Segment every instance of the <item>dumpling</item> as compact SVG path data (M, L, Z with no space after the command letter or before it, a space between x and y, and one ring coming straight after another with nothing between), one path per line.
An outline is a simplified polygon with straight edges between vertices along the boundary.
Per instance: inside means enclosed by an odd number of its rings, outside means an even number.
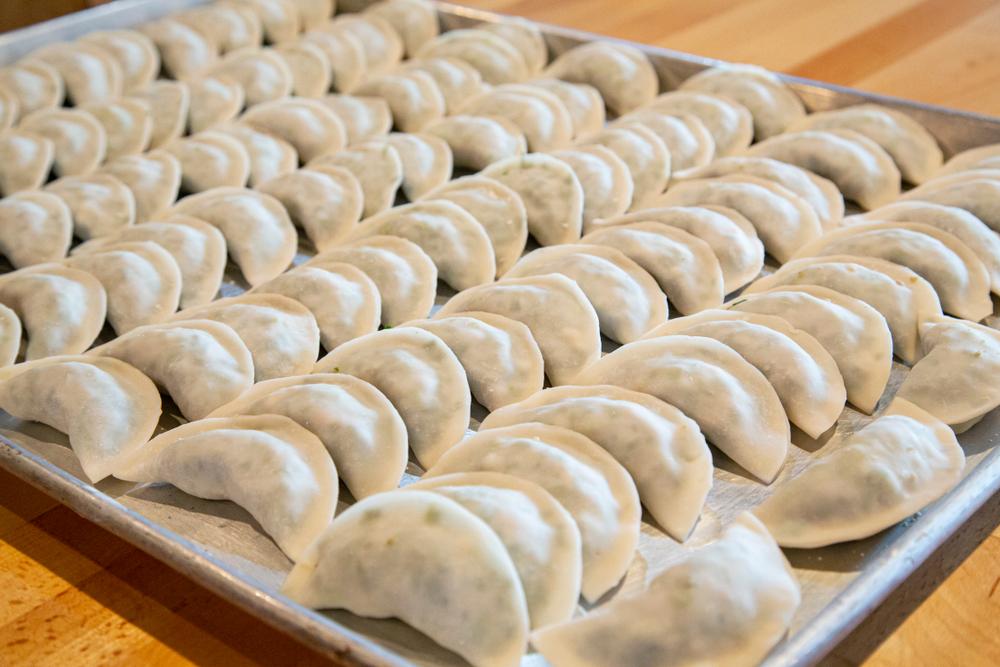
M482 175L492 178L511 188L521 197L526 209L528 230L540 245L552 245L579 240L582 228L583 190L573 170L565 163L551 156L543 154L531 154L521 157L513 157L494 163L482 171Z
M308 558L309 549L333 519L338 493L338 478L334 463L317 437L287 417L276 415L260 415L197 420L177 427L158 436L136 451L132 460L114 473L116 477L142 483L170 483L186 493L210 500L230 500L246 509L292 561Z
M150 112L152 128L148 144L149 149L159 148L186 134L191 98L190 90L186 83L180 81L156 80L145 87L131 93L131 98L147 106Z
M788 261L796 251L822 234L822 228L815 212L806 201L794 193L773 182L750 176L730 175L712 179L685 181L674 185L655 203L662 206L684 206L713 205L731 208L745 216L755 228L767 252L781 263Z
M190 92L190 104L188 114L188 124L191 134L198 133L234 119L242 111L245 100L245 94L241 84L226 78L206 76L186 81Z
M18 357L22 334L22 329L20 321L16 313L5 305L0 304L0 368L14 364Z
M346 373L371 383L391 401L406 425L409 444L421 465L427 468L435 464L444 452L461 439L469 423L471 398L465 372L457 357L440 338L424 330L406 327L379 331L345 343L331 351L315 365L314 373Z
M318 100L295 97L262 103L247 110L241 117L241 121L262 131L270 132L285 140L295 148L302 162L308 162L322 155L335 152L346 146L347 138L345 129L337 115Z
M23 59L15 64L0 68L0 86L15 98L20 117L40 109L60 107L64 101L65 84L58 71L50 65L39 60Z
M407 464L408 449L405 425L389 400L373 386L362 380L346 374L319 373L263 381L256 384L237 398L215 409L209 417L276 414L290 418L319 438L333 459L340 477L355 498L359 500L374 494L396 489Z
M446 112L450 115L454 115L465 101L483 90L482 74L477 69L462 59L451 57L432 57L430 58L412 58L400 64L400 70L416 70L426 72L435 80L445 100Z
M403 167L402 190L408 201L414 202L422 197L428 192L442 186L451 179L453 168L453 155L448 143L439 137L424 133L416 133L394 132L381 139L394 147L399 155Z
M104 128L106 139L106 159L110 160L120 156L140 153L146 150L150 142L153 129L152 114L148 104L142 100L126 98L120 98L114 101L85 105L82 109L94 117Z
M427 200L392 208L365 220L354 228L349 237L353 240L371 236L390 235L405 238L419 245L435 263L439 278L456 290L460 290L491 282L496 272L492 248L485 231L468 212L452 202L441 200Z
M578 139L601 130L605 122L605 110L604 101L597 89L588 84L574 83L555 78L543 78L525 82L525 85L535 86L545 89L552 93L562 101L570 115L573 127L573 136Z
M325 30L321 28L304 33L299 39L300 42L312 44L320 48L326 55L330 65L331 89L343 93L351 92L360 82L366 74L365 52L360 40L355 36L344 30Z
M157 244L145 241L109 245L84 254L76 254L63 262L68 266L88 272L100 281L107 295L107 320L119 336L139 326L166 321L178 308L181 285L181 275L177 264L169 253Z
M365 272L377 286L381 299L381 322L386 327L397 326L407 321L427 317L435 301L437 286L437 269L430 257L416 244L404 238L393 236L372 236L334 247L318 255L310 261L307 265L322 267L330 262L351 264Z
M56 175L61 176L86 174L92 171L104 160L107 142L106 134L103 127L94 116L80 109L51 109L37 111L23 119L18 128L50 139L54 146L53 168Z
M616 115L622 115L653 100L657 93L659 85L656 73L651 63L644 53L626 44L600 40L573 47L557 57L545 70L545 75L571 82L589 84L599 91L609 109Z
M181 179L181 169L179 161L171 154L162 150L155 150L139 155L124 156L111 161L104 165L102 172L112 175L127 186L131 190L135 203L135 219L137 223L150 220L166 210L176 199L179 191Z
M533 482L510 475L488 472L457 473L424 479L404 488L408 490L431 491L455 501L487 523L502 540L516 568L524 590L531 626L537 628L567 620L572 617L579 597L582 565L580 533L572 517L550 493Z
M207 5L197 6L173 15L174 18L200 32L213 43L219 53L224 53L246 47L259 47L263 40L263 28L260 18L250 5L236 1L218 2Z
M27 61L40 61L52 67L64 82L67 101L76 106L113 99L122 93L123 85L123 72L117 61L105 50L94 44L81 41L51 43L32 52Z
M475 116L488 115L503 117L515 124L524 135L530 152L550 151L566 147L571 141L573 132L572 119L564 104L553 94L537 87L514 84L505 84L490 89L465 102L461 108L461 113Z
M689 314L705 308L719 307L723 299L723 276L719 262L708 243L681 229L656 222L638 222L596 230L584 236L582 243L606 246L619 250L651 275L675 308L683 314Z
M404 71L389 73L369 78L353 91L355 94L382 98L389 104L396 129L402 132L417 132L445 115L445 103L444 98L434 79L428 73L417 70Z
M641 510L635 486L625 469L607 452L588 438L568 429L544 424L528 423L481 431L454 445L424 476L430 478L450 473L483 471L505 473L539 484L555 497L573 517L580 531L583 556L582 593L586 600L595 601L619 582L632 560L638 540Z
M976 216L995 231L1000 230L1000 177L1000 169L977 169L940 176L903 194L899 199L906 200L916 200L961 208Z
M668 313L666 298L654 278L639 265L615 247L590 244L576 243L537 249L527 254L513 266L506 276L511 278L559 273L575 281L588 298L598 315L602 332L606 337L621 343L627 343L637 339L654 327L666 321Z
M455 354L465 371L472 396L484 407L491 411L521 400L541 390L544 382L543 359L539 348L527 326L522 323L500 315L482 312L465 312L438 319L410 321L403 326L423 329L440 338Z
M329 249L349 234L361 217L364 201L363 191L356 177L344 168L328 165L300 170L277 176L257 185L255 189L272 196L284 206L294 224L303 230L319 252Z
M945 317L927 319L920 327L921 359L914 365L895 395L910 402L952 427L957 433L961 433L974 425L988 412L1000 404L1000 393L994 380L1000 359L1000 333L991 327Z
M54 142L42 135L17 129L0 130L0 194L7 196L26 190L31 190L41 187L48 178L52 169L54 154Z
M143 373L169 394L185 418L192 421L205 417L216 408L236 398L248 390L254 383L254 370L250 351L232 328L222 323L209 320L191 320L179 322L161 323L138 327L107 343L91 350L88 354L119 359L133 366Z
M125 93L144 87L157 77L161 65L160 54L152 40L141 32L134 30L99 30L80 36L79 41L92 44L105 51L116 60L122 72L122 88Z
M816 338L835 360L845 383L848 401L861 411L870 414L875 408L888 382L892 361L892 346L891 335L884 317L864 302L823 287L807 285L781 287L769 292L742 296L726 306L735 310L777 316Z
M548 61L548 49L544 38L538 26L527 20L516 17L506 17L500 22L479 24L479 28L488 32L498 35L513 45L523 55L529 74L536 74L544 68Z
M589 438L606 450L625 467L634 480L643 504L658 523L672 536L681 541L687 538L697 521L712 483L712 455L697 424L676 408L651 395L610 386L566 386L546 389L520 402L492 412L480 425L480 431L517 424L535 422L568 428Z
M177 158L181 166L181 187L184 192L191 194L222 187L242 188L248 180L250 171L250 161L246 150L241 142L227 134L218 131L208 130L192 136L179 139L168 144L163 148Z
M27 339L24 357L28 362L50 356L82 353L94 342L104 325L107 303L106 293L101 283L91 273L60 265L46 263L0 275L0 302L14 311L20 320Z
M746 156L770 158L790 163L810 171L835 183L845 197L858 203L862 208L870 210L888 203L899 196L901 176L891 156L878 145L863 135L851 130L807 130L778 135L757 143L745 152Z
M348 264L325 263L320 265L297 267L253 288L250 293L280 294L293 299L307 307L315 318L320 332L320 342L325 349L331 350L342 343L375 331L379 327L381 306L379 293L373 281L361 270Z
M772 72L758 66L739 64L728 64L707 68L687 79L681 84L680 89L717 94L731 99L745 106L752 114L756 140L763 140L786 131L797 121L807 114L802 102L791 88Z
M832 356L814 337L793 327L779 317L724 310L706 310L692 316L671 320L650 332L646 338L678 334L711 338L728 346L763 373L779 398L790 422L811 438L817 439L837 423L846 402L846 391L842 376Z
M968 149L954 155L948 159L935 176L979 169L1000 169L1000 144L995 143ZM0 72L0 81L3 81L3 76Z
M640 108L614 121L611 127L624 127L641 126L654 133L663 143L670 155L672 174L685 175L692 170L710 163L715 155L715 141L705 124L696 116L688 114L677 116L653 109Z
M941 306L936 293L929 283L906 267L876 258L847 255L828 256L793 260L774 273L751 284L743 293L748 294L763 292L786 285L813 285L828 288L867 303L884 316L892 335L894 351L904 362L912 364L917 358L920 322L929 317L941 314Z
M577 378L577 384L592 385L609 384L650 394L678 408L697 423L706 438L751 474L767 483L774 479L785 460L790 442L789 423L779 398L763 374L728 346L708 338L675 335L630 343L605 356L585 369Z
M292 94L304 98L318 98L329 92L332 84L332 75L329 58L324 50L313 42L295 41L276 46L273 51L283 58L291 73L293 81Z
M671 155L666 146L654 132L638 123L611 127L594 134L585 137L578 142L583 145L594 144L601 145L611 150L625 163L630 173L633 187L630 205L630 210L638 210L646 207L668 186L671 170Z
M444 33L427 43L416 53L416 57L422 59L449 57L461 60L469 64L479 72L486 83L493 85L522 81L528 78L529 71L523 54L502 37L481 29L455 29Z
M971 213L960 208L916 200L896 202L870 212L862 216L848 218L849 222L862 221L887 221L920 223L932 226L957 238L976 254L986 267L990 275L991 292L1000 294L1000 237L984 223Z
M845 227L829 233L799 249L796 257L810 257L828 255L857 255L881 258L910 268L933 285L946 312L977 322L993 312L990 296L990 279L986 268L971 249L951 234L921 223L876 222Z
M17 99L13 94L4 89L0 89L0 131L11 128L14 124L20 112Z
M169 214L188 215L202 220L218 228L226 238L229 253L239 267L248 283L253 286L269 280L284 271L291 263L297 249L297 234L287 212L278 200L264 193L240 188L217 188L180 199L170 210Z
M795 165L769 158L732 156L716 159L706 166L691 170L680 176L679 180L705 179L734 174L741 174L775 182L806 200L815 211L825 229L838 224L844 217L844 200L836 185L830 181Z
M305 31L323 24L329 20L334 12L335 5L334 0L291 0L296 8L299 19L300 30Z
M601 344L598 317L583 291L570 279L557 273L523 278L509 278L463 291L449 299L435 317L440 317L467 311L482 311L496 313L524 323L531 331L542 353L546 374L553 385L570 384L582 370L600 358Z
M370 217L391 207L403 178L403 167L399 154L392 145L375 141L368 141L335 152L323 155L310 163L309 167L328 165L338 166L347 169L357 178L364 194L363 218Z
M749 513L743 513L728 526L718 540L694 552L656 576L644 592L614 600L573 621L536 631L531 637L532 645L555 667L596 667L606 665L698 665L717 664L750 665L759 663L784 636L801 601L800 589L792 568L765 527Z
M527 142L521 130L512 122L505 118L490 116L475 116L458 114L447 117L424 128L426 133L439 137L447 142L453 154L455 167L461 167L476 171L487 168L491 164L523 155L527 152Z
M309 373L319 353L319 331L314 317L306 307L293 299L277 294L259 294L255 293L220 299L208 304L184 310L174 316L173 320L213 320L230 326L244 342L252 355L255 381L260 381Z
M221 58L217 63L199 74L230 79L241 85L245 93L245 101L248 108L258 104L288 97L291 93L294 85L293 73L283 58L272 49L263 48L259 49L242 49L230 52Z
M795 548L815 548L869 537L906 519L949 491L961 478L965 463L965 455L953 432L937 419L905 400L896 398L880 417L853 434L829 453L821 455L799 474L777 485L773 494L753 510L781 546Z
M440 199L453 202L471 214L487 233L494 251L497 275L502 276L522 254L527 240L527 215L523 202L517 193L500 182L484 176L472 175L450 181L426 194L423 198L431 200Z
M589 228L585 227L587 233L597 230L640 222L653 222L677 228L698 238L708 244L718 260L723 279L723 292L728 294L747 284L759 274L764 265L764 249L753 226L743 215L730 208L711 206L697 207L665 207L642 210L608 219L592 221Z
M368 13L377 15L391 25L399 35L404 45L406 57L413 57L423 45L438 36L439 32L438 18L436 10L432 4L423 0L385 0L370 5L364 10Z
M238 4L248 8L258 17L263 29L264 40L270 44L278 44L291 41L296 38L302 27L296 0L238 0Z
M919 122L902 112L877 104L858 104L828 111L816 112L800 118L790 127L788 131L840 129L852 130L867 137L883 148L892 158L905 181L918 185L929 179L942 166L943 154L935 139Z
M255 187L275 177L293 172L298 168L298 156L291 144L270 133L262 132L242 123L228 123L216 127L217 130L232 136L242 143L250 159L250 171L248 186Z
M50 358L18 364L0 369L0 408L17 419L41 422L66 434L87 478L94 484L113 473L152 436L161 414L160 395L153 382L138 370L126 363L112 358L84 356L56 356Z
M337 33L345 32L355 36L363 47L366 71L369 76L374 76L388 72L401 61L404 49L402 40L389 23L377 15L367 13L363 14L340 15L331 23L326 24L322 29Z
M398 618L430 637L438 644L457 653L475 667L514 667L518 665L527 643L529 620L523 589L514 564L497 534L473 513L440 494L414 490L379 494L355 504L339 515L318 540L309 558L299 561L283 585L281 593L310 608L342 608L359 615L377 618ZM437 591L435 596L424 595L429 588ZM345 570L356 574L344 579Z
M49 192L27 191L10 195L0 199L0 251L16 269L46 262L57 261L65 257L69 249L73 233L73 223L71 210L61 198Z
M594 220L623 214L631 205L634 187L632 177L627 164L610 149L601 145L591 145L553 152L553 156L567 163L573 170L581 185L584 197L583 212L583 223L585 227Z
M153 221L138 225L122 228L113 234L95 239L74 248L74 254L83 254L120 243L141 242L146 241L156 243L169 253L177 264L181 277L180 307L184 308L209 302L214 298L220 287L226 263L226 250L225 239L217 229L200 220L184 216L173 216L160 221Z
M692 115L700 119L712 135L715 143L715 154L720 157L733 154L747 148L752 143L754 132L753 117L747 108L732 98L707 92L696 92L686 89L663 93L650 102L646 108L663 113L679 116Z
M348 145L352 145L360 143L386 135L392 128L393 121L392 116L388 103L383 99L375 97L341 94L330 94L322 98L321 102L329 108L341 121L344 126Z
M210 66L218 60L218 55L212 43L201 33L181 22L168 17L140 25L139 30L154 42L160 54L163 70L172 78L178 80L199 72Z

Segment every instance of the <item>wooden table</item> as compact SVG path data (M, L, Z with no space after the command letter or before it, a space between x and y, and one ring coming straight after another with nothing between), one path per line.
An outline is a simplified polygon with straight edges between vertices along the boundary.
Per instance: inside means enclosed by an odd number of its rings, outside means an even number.
M226 664L241 665L327 664L322 658L225 602L7 474L0 471L0 665ZM724 59L751 62L798 75L1000 116L1000 3L990 0L757 0L737 4L729 0L470 0L465 4ZM995 498L828 658L828 664L963 666L1000 663L1000 496Z

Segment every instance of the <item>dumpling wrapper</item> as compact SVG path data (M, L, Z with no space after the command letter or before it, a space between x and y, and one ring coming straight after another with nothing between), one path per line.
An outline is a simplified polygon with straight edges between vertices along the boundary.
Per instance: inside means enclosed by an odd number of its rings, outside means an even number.
M232 328L219 322L208 320L190 320L142 326L90 351L88 355L116 358L133 366L152 380L170 396L186 419L194 421L205 417L217 407L234 399L250 389L254 380L254 369L250 351Z
M378 389L364 381L346 374L319 373L262 381L233 400L215 409L209 417L226 417L240 415L278 414L289 418L310 431L320 439L333 459L340 477L356 499L395 489L399 484L407 463L408 449L405 425L391 403Z
M1000 361L1000 335L995 328L942 316L926 320L920 327L920 338L922 357L912 368L895 396L909 401L952 427L957 433L961 433L974 425L988 412L1000 404L1000 395L993 380Z
M965 465L965 454L951 429L934 417L904 399L896 398L881 416L849 437L835 449L817 458L799 474L777 485L773 494L753 510L782 547L810 549L865 538L897 524L943 495L960 481Z
M659 525L677 540L685 540L697 522L712 484L712 455L697 424L676 408L650 395L612 386L565 386L546 389L522 401L492 412L480 425L480 431L516 424L535 422L568 428L589 438L606 450L628 471L636 485L641 501Z
M788 419L778 396L764 375L732 349L716 340L681 335L637 341L624 346L593 363L578 376L577 384L594 385L609 384L650 394L678 408L695 421L708 439L752 475L767 483L773 480L784 463L790 443L790 429Z
M522 323L500 315L482 312L466 312L438 319L411 321L402 326L421 328L441 338L455 354L465 370L472 396L486 409L492 411L524 399L542 389L544 382L544 362L539 348L527 326Z
M506 473L539 484L555 497L573 517L580 531L583 556L582 593L586 600L595 601L619 582L631 564L638 541L641 509L635 486L625 469L607 452L587 437L565 428L537 423L528 423L480 431L452 447L424 476L430 478L450 473L483 471Z
M309 431L285 416L262 415L206 419L190 422L165 432L138 448L126 465L115 471L115 477L142 483L170 483L186 493L210 500L230 500L247 510L292 561L309 558L311 546L332 521L337 504L338 480L335 465L319 439Z
M438 493L458 503L484 521L501 539L516 568L524 590L531 626L535 628L569 620L575 611L579 596L582 565L580 533L571 516L551 494L535 483L503 473L476 472L452 474L420 480L404 488Z
M19 419L41 422L66 434L88 480L94 484L114 473L127 458L140 448L152 435L160 419L161 409L160 395L152 381L132 366L116 359L86 356L53 356L0 369L0 409Z
M555 667L598 667L611 664L689 666L713 664L751 665L759 663L784 636L801 601L800 589L792 568L764 526L749 513L741 514L729 525L718 540L694 552L653 579L646 590L634 596L617 598L579 619L537 631L531 637L532 645Z
M525 651L529 624L527 605L517 571L500 538L488 525L456 502L436 493L414 490L383 493L362 500L339 515L318 540L310 557L300 561L285 580L281 593L312 609L342 608L360 616L401 619L442 646L456 652L476 667L516 667ZM429 587L438 592L435 596L424 595ZM344 571L355 572L355 576L343 578Z
M464 311L482 311L495 313L523 322L531 331L542 353L547 377L555 385L571 383L580 372L601 357L601 343L598 317L583 291L570 278L557 274L519 278L510 278L465 290L449 299L435 317L442 317Z
M433 466L445 451L460 440L469 424L471 397L464 370L456 356L440 338L424 330L413 328L397 328L379 331L345 343L330 352L315 364L314 373L345 373L367 381L380 390L391 401L406 425L410 446L423 467Z

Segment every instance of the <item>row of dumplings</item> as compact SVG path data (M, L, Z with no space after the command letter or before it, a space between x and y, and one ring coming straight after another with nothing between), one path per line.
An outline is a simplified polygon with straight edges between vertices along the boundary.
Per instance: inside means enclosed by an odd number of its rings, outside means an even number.
M88 476L167 482L205 498L227 497L246 507L297 565L284 590L303 604L401 618L476 664L517 664L528 640L555 664L631 664L650 651L692 661L716 658L724 635L741 662L756 663L784 633L798 604L798 586L777 546L811 547L868 536L904 518L947 491L960 476L965 459L950 430L968 428L1000 401L991 383L1000 354L996 331L973 323L985 317L996 256L989 223L996 190L989 147L954 158L937 178L897 203L843 224L843 196L878 207L899 193L899 172L913 184L936 170L934 159L905 162L907 125L884 110L860 107L824 120L805 116L797 99L772 75L746 67L711 70L658 97L656 75L640 52L610 42L581 45L546 66L545 47L523 23L438 34L422 3L389 0L333 30L322 4L258 1L195 9L206 24L259 12L262 26L246 43L232 20L204 53L184 46L195 19L167 19L155 33L167 71L179 76L240 58L248 104L251 84L282 68L270 52L298 53L292 78L260 94L235 128L249 161L206 140L220 158L206 168L199 134L126 162L128 190L150 194L147 216L79 247L65 264L33 266L0 278L1 301L26 304L0 313L4 326L50 342L0 374L0 408L66 430ZM578 621L569 621L579 595L593 602L620 580L636 549L641 502L660 526L679 541L691 533L711 485L711 442L759 480L774 480L789 450L791 424L816 437L835 423L846 401L871 413L885 391L893 353L913 366L884 415L796 478L780 482L766 505L738 519L721 540L654 578L648 591L602 605ZM311 60L300 43L359 43L372 80L365 97L294 87ZM215 301L227 249L254 293ZM163 391L191 422L152 439ZM297 246L294 224L304 229L320 254L285 274ZM410 450L429 473L412 489L396 491ZM724 305L724 297L759 276L765 251L786 265ZM476 436L463 440L473 398L492 412ZM701 591L681 619L669 603L693 578ZM438 277L460 293L429 321ZM753 572L728 572L727 550L756 553ZM718 627L709 618L746 595L760 611L729 615ZM339 477L360 502L333 521ZM30 194L83 229L83 205L56 204ZM81 356L94 340L106 317L120 337ZM51 313L65 309L79 324L52 328ZM601 335L627 345L601 359ZM529 231L544 247L520 259ZM130 293L113 276L119 266L135 279ZM94 333L88 341L65 347L77 327ZM872 498L869 477L877 476L891 492ZM0 337L13 362L21 335ZM429 582L448 587L433 602L422 594ZM38 295L69 292L60 310ZM446 183L454 167L484 172ZM400 185L411 204L390 209ZM393 122L422 134L385 134ZM604 102L618 118L603 130ZM685 317L667 321L667 300Z

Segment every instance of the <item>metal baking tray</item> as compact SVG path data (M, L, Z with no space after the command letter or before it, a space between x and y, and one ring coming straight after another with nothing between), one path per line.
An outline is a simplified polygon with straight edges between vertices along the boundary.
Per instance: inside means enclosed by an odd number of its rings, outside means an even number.
M293 603L276 592L291 564L244 510L229 502L199 500L168 486L140 486L111 479L93 486L81 480L81 471L63 436L39 424L21 423L0 412L0 466L61 501L82 516L102 526L270 624L331 657L353 665L459 665L462 661L398 621L359 618L343 611L316 612ZM776 647L763 663L771 667L814 664L820 660L1000 488L1000 411L995 411L959 438L968 457L965 478L950 494L903 523L866 540L813 550L785 550L802 586L803 599L787 638ZM645 521L636 558L623 584L609 595L628 594L684 554L685 549L708 543L739 512L760 502L769 489L744 477L722 454L714 452L719 466L705 512L691 538L682 547ZM925 105L792 77L784 77L813 111L871 100L899 108L917 117L938 139L947 155L977 145L1000 141L1000 119ZM7 63L44 44L73 38L93 30L130 26L206 0L121 0L113 3L0 36L0 64ZM838 446L843 437L871 419L847 409L827 444L814 442L793 429L794 444L781 478L797 472L813 457ZM655 63L664 91L716 60L636 44ZM500 15L439 3L443 27L454 28L501 20ZM541 25L553 55L598 36ZM906 372L896 364L882 408ZM176 411L165 401L164 429L177 422ZM531 653L523 659L523 667L543 666L540 656ZM229 280L223 292L241 292L238 281ZM404 484L421 472L412 464Z

